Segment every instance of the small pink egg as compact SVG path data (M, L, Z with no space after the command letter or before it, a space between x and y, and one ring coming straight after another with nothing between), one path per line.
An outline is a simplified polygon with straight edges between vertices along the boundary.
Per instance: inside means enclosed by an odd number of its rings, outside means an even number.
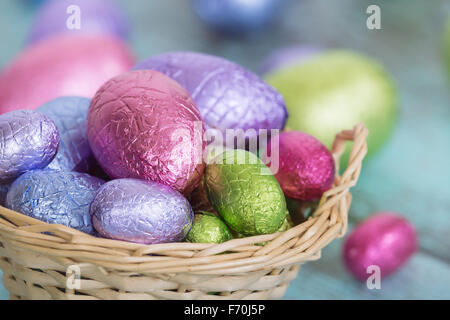
M39 43L27 49L16 58L0 75L0 114L19 109L34 109L48 101L61 96L79 96L91 98L102 84L111 78L130 69L134 62L133 58L128 48L122 41L108 36L75 35L71 36L59 36Z
M343 249L343 259L349 271L359 280L364 281L372 274L368 269L369 266L376 266L380 268L381 277L386 276L394 272L407 262L408 260L417 249L418 244L416 232L413 226L404 218L392 212L381 212L375 214L357 226L346 240Z
M302 132L293 131L284 132L272 138L269 143L267 148L270 154L270 158L278 157L279 166L273 165L273 159L268 165L272 170L284 193L288 197L305 201L317 200L326 191L331 188L335 175L335 165L333 157L329 150L317 139L310 135ZM278 144L278 152L276 151L275 144Z

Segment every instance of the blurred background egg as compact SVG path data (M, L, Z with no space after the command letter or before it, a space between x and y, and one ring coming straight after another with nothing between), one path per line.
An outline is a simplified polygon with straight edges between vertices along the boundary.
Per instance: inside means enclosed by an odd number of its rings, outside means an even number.
M91 151L87 137L87 127L86 129L87 114L91 99L79 97L61 97L50 101L41 106L37 110L51 118L57 126L60 137L60 142L57 154L53 160L48 166L48 168L58 170L68 171L87 172L93 167L94 157Z
M35 109L50 100L62 96L79 96L91 98L102 84L112 77L130 69L133 63L132 55L126 45L115 38L104 36L92 36L79 35L75 36L62 36L53 38L30 47L15 58L0 74L0 113L21 109Z
M375 61L359 53L342 50L332 50L318 55L292 67L275 70L264 77L268 83L276 88L284 97L289 113L287 125L289 129L302 131L310 134L317 138L330 148L337 133L344 129L352 128L356 124L362 121L369 129L370 133L368 139L368 155L372 155L378 151L387 140L394 127L397 114L397 94L391 77L384 68ZM348 149L344 159L348 158L349 152Z
M276 70L283 68L289 67L302 62L314 56L324 50L318 46L308 45L294 45L292 46L288 46L277 49L268 55L262 62L259 67L259 73L264 75Z
M73 34L81 34L110 35L126 40L129 36L129 23L123 9L119 6L115 0L48 0L41 6L34 19L29 38L29 43L33 44L48 38L60 35L64 33ZM76 24L78 16L79 14L79 27ZM72 15L74 19L68 19Z
M0 116L0 184L7 184L28 170L45 168L53 159L58 149L60 138L56 124L48 117L42 113L30 110L15 110Z
M193 0L194 9L198 16L208 25L213 29L224 33L238 35L244 35L250 32L261 30L276 19L287 0Z
M10 209L50 224L60 224L91 234L94 232L91 221L91 217L89 213L89 207L97 190L105 181L91 176L87 174L72 172L65 172L46 169L44 170L33 170L26 173L19 177L11 186L7 194L6 206Z
M106 173L112 178L137 178L159 182L174 188L184 194L189 195L200 182L205 166L203 162L203 151L207 144L203 141L204 125L198 109L186 90L173 80L161 73L151 70L140 70L122 74L110 80L101 87L93 99L88 114L87 126L89 142L95 157Z
M133 179L116 179L105 184L100 188L91 205L91 213L94 226L98 233L107 238L146 244L177 242L182 241L187 235L191 229L194 215L189 203L180 193L169 187L156 182Z
M350 234L346 240L343 249L343 256L345 264L349 271L357 278L363 281L367 279L370 275L367 268L370 266L378 266L381 273L381 277L387 276L394 272L407 262L412 255L417 250L418 244L417 236L415 229L406 219L395 213L389 212L380 212L374 214L356 227Z
M243 129L246 140L252 140L257 137L260 129L283 129L287 116L286 107L282 97L278 92L263 81L260 77L241 66L225 59L211 55L193 52L168 52L145 59L135 66L134 70L149 69L161 72L180 83L191 95L200 111L207 128L213 133L222 134L225 143L226 137L226 129ZM227 144L231 148L235 147Z

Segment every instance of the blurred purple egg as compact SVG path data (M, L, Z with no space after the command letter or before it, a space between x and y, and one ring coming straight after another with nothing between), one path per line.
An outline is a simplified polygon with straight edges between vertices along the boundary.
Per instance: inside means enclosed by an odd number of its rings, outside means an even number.
M417 235L413 226L404 218L392 212L381 212L375 214L356 227L348 237L345 242L343 250L343 256L345 264L351 273L359 280L364 281L371 275L367 268L370 266L375 266L380 268L381 276L388 276L404 265L417 249L418 245Z
M323 49L314 46L304 45L300 45L296 46L292 46L284 47L278 49L274 51L265 58L261 64L259 69L259 73L263 75L267 74L278 69L290 66L299 63L303 62L308 59L313 57L317 54L321 52Z
M0 184L7 184L22 174L29 170L45 168L53 159L57 151L60 139L56 125L50 118L43 114L35 111L27 110L16 110L0 116Z
M152 244L182 241L190 231L193 220L193 211L188 201L177 191L169 187L156 182L133 179L118 179L106 183L99 189L91 205L91 212L93 224L98 233L106 238L146 244Z
M27 49L16 58L0 75L0 113L21 109L34 109L51 100L63 96L78 96L91 98L102 84L111 78L130 69L133 63L133 58L127 46L117 39L105 36L99 36L73 35L53 38L39 43Z
M87 114L90 104L90 99L79 97L61 97L50 101L36 110L43 113L54 121L58 129L60 137L60 143L57 154L54 159L48 166L48 168L56 170L86 172L91 168L95 160L91 151L87 137L87 127L86 129Z
M221 32L238 35L244 35L250 32L256 31L266 26L276 18L280 12L283 6L288 1L284 0L193 0L194 9L198 16L206 23L213 28Z
M93 235L94 230L91 221L89 210L90 205L98 188L105 182L99 179L83 173L56 171L48 169L43 170L33 170L26 173L13 182L7 194L6 205L10 209L50 224L61 224Z
M118 5L116 1L110 0L50 0L41 6L34 20L29 37L29 43L33 44L38 42L64 33L75 34L81 34L108 35L115 36L121 39L127 39L129 35L129 23L122 9Z
M247 139L255 138L259 133L259 129L283 129L287 118L287 111L283 98L277 91L267 84L258 76L237 64L222 58L206 54L191 52L170 52L150 57L134 66L134 70L149 69L161 72L178 82L187 90L195 101L205 123L210 132L216 131L226 137L226 129L242 129Z

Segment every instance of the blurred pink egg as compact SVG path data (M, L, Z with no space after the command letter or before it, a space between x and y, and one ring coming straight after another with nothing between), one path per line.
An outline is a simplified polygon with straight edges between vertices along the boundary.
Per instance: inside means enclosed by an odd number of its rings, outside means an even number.
M134 62L133 56L127 46L118 39L107 36L62 36L43 41L27 49L16 58L0 75L0 114L18 109L34 109L46 102L60 96L81 96L89 98L93 97L99 87L111 78L130 69Z
M343 250L343 257L346 265L350 272L359 280L364 281L373 273L367 271L369 266L376 266L380 268L381 277L386 276L394 272L407 262L408 260L417 249L418 243L416 232L413 226L404 218L395 213L389 212L381 212L375 214L357 226L346 240Z

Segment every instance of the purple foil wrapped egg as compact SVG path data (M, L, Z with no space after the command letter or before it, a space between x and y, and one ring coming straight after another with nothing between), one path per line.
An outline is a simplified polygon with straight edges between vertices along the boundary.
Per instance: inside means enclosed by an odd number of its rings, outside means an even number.
M50 101L36 110L51 118L55 123L58 129L60 137L60 143L57 154L54 159L48 166L49 169L68 171L86 172L92 167L95 160L90 148L87 136L87 129L86 127L87 115L90 104L90 99L79 97L61 97Z
M353 230L346 240L343 249L343 259L349 271L359 280L364 281L372 274L368 268L371 266L378 266L382 277L390 275L406 263L417 249L418 243L416 232L413 226L404 218L395 213L389 212L379 212L364 221Z
M182 241L190 231L193 221L193 211L188 201L178 191L157 182L134 179L118 179L106 183L98 191L91 205L91 212L93 224L98 233L106 238L146 244L152 244Z
M43 114L35 111L27 110L16 110L0 116L0 184L7 184L25 172L29 170L45 168L53 159L57 151L60 140L56 124L50 118Z
M10 209L50 224L61 224L93 235L94 230L91 221L91 217L89 212L89 208L97 190L105 182L102 180L83 173L58 171L47 169L42 170L33 170L26 173L21 176L13 182L7 194L6 205Z
M307 45L297 45L295 46L282 47L276 50L267 56L263 61L259 69L260 74L267 74L278 69L288 67L295 64L303 62L313 57L324 49L315 46Z
M152 69L163 73L180 83L191 95L195 101L209 132L222 133L225 140L225 129L243 129L246 139L253 139L259 134L258 129L283 129L288 115L283 98L276 90L264 82L260 77L237 64L219 57L195 52L170 52L151 57L137 64L133 69Z
M0 113L21 109L34 109L53 99L63 96L78 96L91 98L102 84L111 78L130 69L133 63L133 59L127 46L116 38L101 36L73 35L75 36L59 36L39 43L27 49L16 58L0 75Z
M89 144L97 160L107 174L112 178L137 178L159 182L171 187L186 195L190 194L199 183L205 168L203 160L203 154L206 144L203 140L204 126L199 112L189 94L178 83L161 73L150 70L142 70L125 73L112 79L102 86L93 99L89 108L87 124Z
M271 160L268 165L272 170L284 193L288 197L305 201L315 200L321 197L324 192L331 188L334 181L335 173L335 164L334 159L331 153L319 140L308 134L296 131L288 131L272 138L267 147L267 151L270 155L270 159L278 159L278 166Z
M129 23L123 11L114 0L49 0L40 8L34 20L29 38L29 43L35 43L51 37L65 33L68 34L90 34L101 35L103 34L112 35L122 39L127 39L129 35Z

